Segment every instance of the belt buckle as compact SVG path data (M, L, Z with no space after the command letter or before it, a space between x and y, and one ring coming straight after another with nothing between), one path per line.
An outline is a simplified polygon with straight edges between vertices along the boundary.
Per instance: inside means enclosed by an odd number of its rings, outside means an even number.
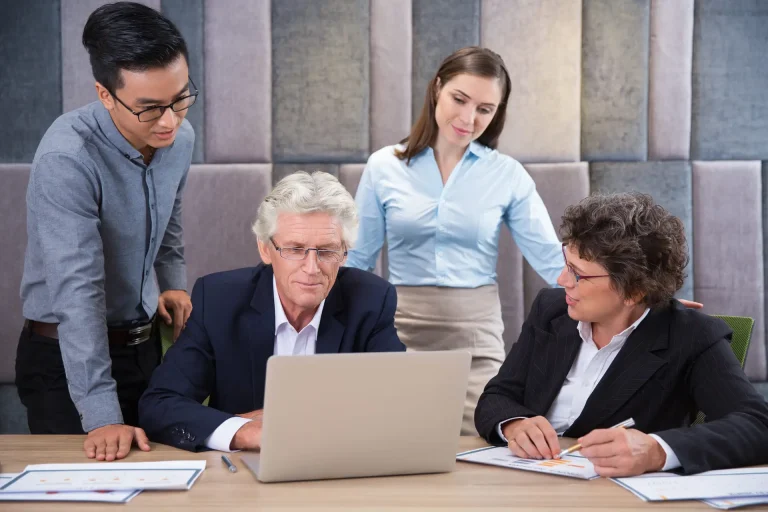
M152 323L151 322L146 325L128 329L128 334L133 338L125 344L127 346L135 346L148 341L151 336Z

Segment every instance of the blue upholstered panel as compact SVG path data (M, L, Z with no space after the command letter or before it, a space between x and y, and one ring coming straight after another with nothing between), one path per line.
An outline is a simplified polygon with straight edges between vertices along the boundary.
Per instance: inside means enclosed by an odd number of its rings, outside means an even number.
M353 162L365 160L369 152L370 50L370 0L277 0L272 3L272 22L273 130L272 145L274 162Z
M650 0L583 0L582 95L582 120L581 149L583 160L645 160L647 151L648 55L648 41Z
M32 9L29 3L18 1L3 2L0 23L0 108L4 116L0 126L0 162L31 162L38 144L48 127L62 112L61 51L59 5L59 0L39 0Z
M203 0L162 0L162 12L174 23L181 32L188 47L189 59L189 69L190 77L201 92L195 105L189 109L186 117L193 126L196 136L193 157L193 162L198 163L204 161L204 142L205 138L204 125L204 97L205 93L204 66L204 11Z
M0 384L0 435L5 434L29 434L29 429L27 423L27 417L26 408L21 404L15 385L7 384Z

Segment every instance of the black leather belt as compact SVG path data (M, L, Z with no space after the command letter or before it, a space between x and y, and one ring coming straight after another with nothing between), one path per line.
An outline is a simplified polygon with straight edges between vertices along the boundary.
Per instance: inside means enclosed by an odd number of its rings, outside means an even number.
M127 346L136 346L149 340L152 334L153 320L148 323L124 328L108 328L108 338L110 345ZM25 327L33 333L46 337L58 340L58 323L48 323L31 320L25 320Z

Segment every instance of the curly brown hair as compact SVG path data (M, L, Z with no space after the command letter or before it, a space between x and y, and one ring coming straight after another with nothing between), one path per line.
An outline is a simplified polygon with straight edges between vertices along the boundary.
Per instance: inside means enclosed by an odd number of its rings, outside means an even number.
M643 301L649 308L668 302L682 286L686 275L684 271L689 259L683 223L654 201L650 195L635 193L620 194L592 195L566 209L562 219L561 232L563 243L577 250L580 258L598 263L609 272L612 287L627 299L641 295Z

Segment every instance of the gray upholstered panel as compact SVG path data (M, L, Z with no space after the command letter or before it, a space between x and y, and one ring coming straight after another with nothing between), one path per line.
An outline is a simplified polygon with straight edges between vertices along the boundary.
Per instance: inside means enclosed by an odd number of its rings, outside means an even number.
M497 277L504 329L503 337L507 353L514 342L518 339L524 318L524 292L523 269L523 258L505 224L501 229L499 244L499 253L497 265Z
M177 27L182 34L187 45L189 56L189 73L192 80L201 92L197 103L187 111L186 119L192 124L196 136L193 157L193 162L199 163L204 161L204 103L203 99L205 92L204 67L204 42L203 17L204 13L203 0L161 0L162 11Z
M255 265L260 262L255 235L251 231L251 226L256 218L258 207L271 189L271 176L272 166L268 164L242 164L217 165L192 165L183 199L183 226L188 278L188 286L191 291L196 279L208 273Z
M31 162L38 144L48 127L61 113L61 74L59 0L43 0L36 3L34 9L26 2L4 2L0 22L0 108L3 114L3 121L0 125L0 162Z
M7 384L0 384L0 435L5 434L29 434L26 409L19 399L17 389L15 385Z
M766 49L768 45L768 3L761 0L697 0L695 6L692 93L693 93L691 150L692 158L705 160L728 159L768 159L768 68L766 64Z
M536 184L537 190L546 206L555 229L559 231L562 215L567 207L578 202L590 193L590 185L588 167L587 162L579 162L575 163L547 164L526 164L526 168ZM527 262L524 262L524 312L527 317L531 306L538 292L548 285Z
M651 0L650 31L648 127L648 159L653 160L687 159L690 153L691 99L691 78L694 0Z
M371 96L370 133L370 151L373 152L383 147L398 142L408 134L411 123L412 34L411 13L411 0L371 0L370 44L371 50L371 61L370 92Z
M766 250L766 240L768 240L768 162L762 162L762 178L761 182L762 188L762 212L763 246L763 261L764 283L763 291L768 290L768 265L768 250ZM768 301L765 301L763 319L768 318ZM765 340L766 346L766 358L768 358L768 337L767 335ZM766 363L766 377L768 377L768 360ZM764 389L768 392L768 383ZM766 394L766 398L768 398L768 394Z
M3 242L0 252L0 305L0 365L0 383L13 383L15 376L14 365L17 345L23 322L21 302L19 293L24 261L24 254L26 246L26 192L29 175L29 164L0 164L0 213L0 238Z
M282 179L290 174L299 171L304 171L310 173L316 171L320 171L328 173L338 177L339 175L339 165L335 164L317 163L304 163L300 164L274 164L273 169L273 184L277 184Z
M203 96L205 103L205 156L207 162L246 162L261 163L271 161L272 108L270 14L270 0L228 0L226 1L206 1L204 16L205 80L206 89Z
M339 173L339 180L353 196L355 195L365 166L364 164L346 164L340 166ZM373 272L381 277L388 278L387 246L386 240L378 258Z
M582 95L582 122L581 147L583 160L645 160L647 151L648 47L650 0L633 0L617 2L613 0L583 0Z
M273 157L276 162L310 162L322 160L333 162L351 162L364 160L368 155L370 142L369 119L370 83L370 0L281 0L272 3L273 93Z
M480 0L413 0L412 12L413 42L412 120L417 119L424 103L427 84L435 74L441 62L453 52L467 46L478 45L480 41Z
M95 81L91 69L88 54L82 44L82 33L86 22L91 13L99 7L110 2L110 0L84 0L68 1L61 1L61 50L62 68L61 73L63 84L63 111L66 112L97 100ZM160 0L136 0L159 11L160 7Z
M501 54L510 72L511 88L505 128L500 139L499 150L513 156L521 162L556 162L578 161L580 156L581 43L581 0L539 0L535 2L527 0L482 0L481 44Z
M610 163L600 162L590 164L591 191L609 193L618 192L637 192L650 194L656 202L683 221L689 246L690 263L687 269L688 276L683 286L676 295L679 298L692 299L694 295L694 273L692 253L693 247L693 236L691 167L688 161L668 161L666 162L622 162Z
M745 367L746 374L753 380L766 380L766 359L764 311L764 293L761 167L760 162L725 161L721 162L693 162L693 192L694 266L695 300L704 303L706 313L747 316L757 319Z

